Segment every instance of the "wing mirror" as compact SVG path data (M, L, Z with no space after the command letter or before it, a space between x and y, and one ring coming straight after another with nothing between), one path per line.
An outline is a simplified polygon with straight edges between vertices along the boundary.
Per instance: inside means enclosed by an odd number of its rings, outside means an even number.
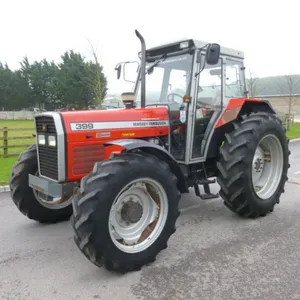
M115 69L117 72L117 79L120 79L121 75L122 67L123 64L123 78L125 81L135 83L136 78L136 74L139 70L140 65L139 62L135 61L128 61L126 62L121 62L116 65ZM136 66L137 64L137 68ZM129 76L129 80L128 78Z
M120 79L122 66L121 65L120 63L116 65L118 66L115 67L115 69L117 72L117 79Z
M209 65L214 65L218 63L220 55L220 45L216 43L211 43L213 44L209 44L206 53L206 63Z

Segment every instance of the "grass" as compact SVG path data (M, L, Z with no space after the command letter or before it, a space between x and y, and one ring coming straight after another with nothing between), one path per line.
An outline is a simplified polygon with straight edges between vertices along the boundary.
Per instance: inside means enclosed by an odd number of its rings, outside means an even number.
M5 185L8 183L10 175L11 175L11 170L13 165L16 161L18 157L17 155L16 157L0 158L0 163L1 167L0 172L0 185Z
M34 127L34 121L28 120L0 120L0 128L6 127L10 129L13 128L29 128L34 130L29 130L21 131L23 130L11 131L8 132L8 137L16 137L31 136L35 132ZM6 158L0 157L0 185L7 184L9 179L12 167L19 155L11 157ZM23 147L24 144L30 145L35 143L35 138L31 138L27 139L17 139L8 141L8 145L17 145L21 147L16 148L12 148L8 149L8 154L18 154L22 152L29 147ZM0 137L3 138L3 131L0 131ZM0 146L3 146L3 140L0 140ZM0 149L0 155L4 154L3 153L3 149Z
M295 123L290 129L287 133L288 138L291 139L300 138L300 123Z
M13 137L18 137L31 136L35 132L34 127L35 129L34 121L28 120L23 120L19 121L15 120L0 120L0 128L6 127L10 129L18 128L23 129L33 129L31 130L23 130L9 131L8 134L8 138ZM32 137L28 139L19 139L9 140L8 143L9 146L14 146L18 145L21 147L16 148L12 148L8 149L8 153L11 154L18 154L28 147L23 147L22 145L26 144L28 145L34 143L35 143L35 139L36 138ZM0 131L0 136L2 139L3 135L3 131ZM3 149L0 149L0 155L4 154L3 153ZM0 145L2 146L3 144L3 140L0 140Z
M7 184L11 173L12 166L17 161L18 156L13 156L15 157L10 157L6 158L0 157L0 185ZM20 121L0 120L0 128L4 127L13 128L34 128L34 121ZM33 138L31 139L10 140L9 143L11 145L20 145L20 148L15 148L9 149L9 153L21 153L29 147L22 147L22 144L31 144L35 143L35 139ZM287 133L287 136L291 139L300 138L300 123L296 123ZM16 136L18 137L23 136L28 136L35 132L33 131L27 131L13 131L9 132L9 137ZM4 142L0 140L0 146ZM4 152L0 152L1 155ZM2 148L0 151L3 151Z

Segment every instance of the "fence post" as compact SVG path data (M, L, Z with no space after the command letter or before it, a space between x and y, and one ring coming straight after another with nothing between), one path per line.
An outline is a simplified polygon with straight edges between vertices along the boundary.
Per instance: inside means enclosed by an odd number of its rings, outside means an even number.
M6 127L4 127L3 134L3 155L4 157L8 157L8 128Z

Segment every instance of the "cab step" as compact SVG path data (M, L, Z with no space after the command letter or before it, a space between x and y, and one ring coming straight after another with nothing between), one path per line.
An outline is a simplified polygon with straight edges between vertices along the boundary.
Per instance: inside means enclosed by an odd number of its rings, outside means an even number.
M203 200L207 200L217 198L219 197L219 193L215 194L211 193L209 185L215 183L216 181L215 179L209 180L211 179L202 179L194 182L194 186L195 194ZM201 193L199 187L199 185L202 185L204 189L204 193Z
M197 182L199 185L212 184L216 183L216 179L200 179L202 180L198 180Z

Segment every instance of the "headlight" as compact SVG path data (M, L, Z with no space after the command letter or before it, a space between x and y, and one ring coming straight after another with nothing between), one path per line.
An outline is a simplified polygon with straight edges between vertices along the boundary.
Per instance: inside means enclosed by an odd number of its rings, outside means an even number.
M38 144L43 145L47 144L46 143L45 135L38 135Z
M56 140L55 136L49 136L48 138L48 142L49 146L54 147L56 146Z

